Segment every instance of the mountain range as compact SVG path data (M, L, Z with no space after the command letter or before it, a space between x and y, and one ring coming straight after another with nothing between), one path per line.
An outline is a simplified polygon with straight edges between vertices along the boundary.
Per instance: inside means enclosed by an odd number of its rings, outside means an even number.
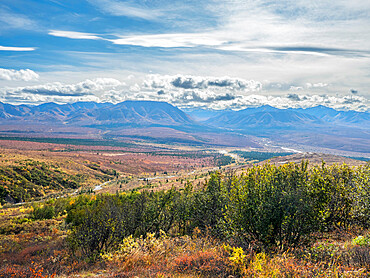
M27 105L15 105L0 103L0 134L6 134L23 132L27 134L38 130L40 137L46 129L55 133L63 131L67 135L69 129L82 132L99 133L123 136L141 136L150 137L173 138L180 137L190 142L205 143L219 142L220 144L257 146L258 138L268 138L275 142L291 144L298 144L316 147L357 152L370 153L370 112L340 111L320 105L312 108L299 108L279 109L268 105L243 109L238 111L229 110L217 111L204 109L182 110L166 102L142 101L125 101L117 104L89 102L79 102L68 104L47 103L35 106ZM45 130L39 127L45 125Z
M348 111L340 111L320 105L315 107L303 109L304 108L298 108L280 109L267 105L263 106L236 111L227 111L210 118L204 121L207 124L214 126L242 130L254 129L258 127L259 130L272 129L309 129L314 127L331 126L329 127L337 126L354 127L362 129L370 129L370 113L366 112Z
M226 111L208 119L202 122L210 126L231 130L245 134L266 138L281 145L287 145L310 146L311 150L315 148L321 148L319 151L339 150L365 153L370 155L370 112L346 111L340 111L320 105L312 108L298 108L280 109L266 105L265 106L255 107L237 111Z
M181 125L191 125L195 123L188 115L179 109L165 102L137 101L127 101L116 104L108 103L82 102L78 102L70 104L65 104L47 103L36 106L21 105L17 106L9 104L0 103L0 123L23 122L57 124L82 126L95 125L110 125L115 124L143 126L148 125L178 126Z

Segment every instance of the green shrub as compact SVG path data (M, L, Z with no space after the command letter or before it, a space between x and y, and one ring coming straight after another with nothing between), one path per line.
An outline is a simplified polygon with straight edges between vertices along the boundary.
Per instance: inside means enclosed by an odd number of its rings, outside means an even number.
M361 246L365 246L370 247L370 239L369 237L359 236L357 237L352 240L352 244L354 245Z
M363 228L369 227L369 215L370 209L367 205L370 200L369 177L369 166L354 168L344 165L325 166L309 168L307 161L300 164L289 164L278 166L266 164L249 168L240 175L230 173L225 176L215 172L204 185L195 190L189 181L182 190L175 189L152 192L148 191L127 193L112 195L81 196L53 202L57 214L67 211L66 221L72 229L70 240L76 251L78 250L95 259L100 251L109 251L115 244L127 236L144 237L149 233L159 234L161 230L170 235L191 235L196 229L204 233L244 245L257 244L261 249L278 247L284 249L304 243L312 238L313 232L320 232L338 228L347 229L356 225Z
M41 205L39 206L33 206L33 210L30 215L30 216L33 220L52 219L55 215L55 210L53 206L49 205Z
M7 195L7 191L6 190L4 187L0 186L0 205L5 203L5 199Z
M301 165L288 164L278 167L271 165L258 166L250 169L239 178L234 178L230 190L227 194L228 199L225 219L227 224L230 228L231 236L246 243L255 241L264 247L275 246L293 245L297 244L315 228L315 218L312 212L312 204L309 198L306 180L308 175L307 164L302 162Z
M335 259L339 256L340 252L341 251L339 246L332 243L331 243L324 242L317 245L313 246L309 249L308 250L308 257L314 262L320 262L324 261L329 262Z

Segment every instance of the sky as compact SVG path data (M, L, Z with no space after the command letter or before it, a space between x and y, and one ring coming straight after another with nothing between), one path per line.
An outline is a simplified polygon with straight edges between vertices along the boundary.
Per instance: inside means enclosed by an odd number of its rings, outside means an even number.
M356 0L279 0L231 0L227 1L211 0L198 1L188 0L138 0L132 1L112 0L1 0L0 5L0 101L15 104L38 104L48 102L66 103L79 101L120 102L129 99L165 101L182 108L237 109L268 104L279 108L316 106L320 104L342 110L347 109L370 112L370 1Z

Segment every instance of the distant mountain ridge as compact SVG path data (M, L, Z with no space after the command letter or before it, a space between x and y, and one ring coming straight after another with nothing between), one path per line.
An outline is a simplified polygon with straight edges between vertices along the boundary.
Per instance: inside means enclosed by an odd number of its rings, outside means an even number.
M370 129L370 113L366 112L348 111L340 111L320 105L312 108L299 108L279 109L265 104L264 106L249 108L237 111L227 111L219 114L206 120L205 123L213 126L241 130L245 130L258 127L262 129L271 128L294 128L294 129L315 127L331 125L333 124L341 126L359 127L360 128Z
M304 126L320 126L328 124L332 124L370 129L370 112L340 111L320 105L312 108L295 108L281 109L266 105L248 108L237 111L232 110L218 111L203 109L196 109L183 111L166 102L128 100L117 104L110 103L80 102L67 104L47 103L35 106L27 105L13 105L0 102L0 122L18 121L62 123L68 125L108 124L165 125L173 126L180 125L191 125L198 124L194 118L206 124L214 127L232 129L245 129L258 127L263 128L286 128Z
M238 146L257 146L260 138L267 138L271 141L287 146L297 145L365 153L370 153L370 112L340 111L323 106L318 106L310 108L295 108L281 109L266 105L258 107L252 107L237 111L232 110L218 111L196 109L187 111L191 116L178 108L166 102L144 101L125 101L117 104L108 103L80 102L65 104L47 103L35 106L27 105L15 105L0 103L0 133L9 136L15 134L45 136L84 136L88 133L94 137L109 136L116 138L124 137L151 138L160 138L163 142L177 138L177 142L189 142ZM268 146L263 139L263 145Z
M65 104L47 103L36 106L20 105L19 106L2 103L0 103L0 122L4 123L4 121L8 123L18 121L33 122L35 123L40 122L69 125L103 125L119 124L151 125L175 126L180 125L193 125L197 123L190 118L186 113L174 106L165 102L143 101L125 101L117 104L89 102L78 102L70 104Z
M345 111L341 111L321 105L310 108L301 109L296 109L296 110L307 114L312 115L324 121L334 123L347 125L350 124L350 125L357 124L362 125L364 124L370 126L370 112L360 112L351 110Z
M344 111L340 111L323 106L318 106L310 108L298 108L280 109L269 106L260 106L262 107L249 108L238 111L227 111L210 118L203 122L207 125L219 128L230 130L244 134L267 138L272 141L285 145L299 145L308 146L311 148L318 148L341 150L359 152L370 154L370 112Z

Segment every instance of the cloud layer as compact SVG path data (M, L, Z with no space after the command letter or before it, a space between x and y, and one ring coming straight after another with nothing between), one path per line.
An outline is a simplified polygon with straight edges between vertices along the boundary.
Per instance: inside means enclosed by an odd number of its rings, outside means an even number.
M0 90L0 96L3 102L20 103L32 103L55 102L59 102L64 103L80 101L100 101L99 94L106 93L116 93L119 87L125 85L124 83L112 78L99 78L92 80L88 79L82 82L74 84L63 84L59 82L49 83L42 85L31 86L12 88L5 88Z
M353 89L346 94L332 96L319 91L330 85L323 83L307 83L301 86L295 86L287 84L263 84L258 81L227 77L198 76L184 75L150 75L146 76L140 84L133 78L125 78L130 84L111 78L103 78L89 79L73 84L64 84L59 82L49 83L42 85L0 89L0 101L12 103L34 103L55 102L64 103L81 101L111 102L116 103L128 100L141 100L164 101L172 104L180 108L200 108L220 110L225 109L231 109L238 110L253 106L269 105L280 108L310 107L319 105L323 105L333 108L343 110L370 111L370 100ZM289 94L283 90L280 95L270 96L264 95L264 86L268 87L293 88Z
M130 17L148 20L155 20L163 14L158 10L143 7L139 5L133 3L129 3L120 1L110 0L88 0L91 4L95 6L105 13L115 16L121 16Z
M35 72L29 69L21 70L6 69L0 68L0 80L16 81L20 81L20 80L24 81L28 81L37 80L39 77L39 75Z
M305 1L277 1L255 0L215 1L205 1L202 5L193 0L187 5L177 1L141 1L89 0L89 2L103 13L115 16L141 19L155 22L160 20L163 24L155 31L149 28L149 32L138 31L120 32L102 32L101 35L83 33L68 31L53 31L48 34L74 39L102 39L110 41L116 45L169 48L190 47L206 47L229 52L252 52L294 55L335 56L350 57L369 57L370 36L367 31L369 27L370 6L354 1L338 1L334 3L328 0L312 3ZM193 22L189 28L175 28L183 25L179 21ZM177 9L172 8L175 4Z
M301 86L297 86L293 92L287 94L286 88L291 88L295 86L288 84L266 83L265 86L270 87L274 86L279 88L281 94L274 96L266 96L264 90L264 86L259 81L227 77L211 77L183 75L148 75L141 85L135 84L127 87L120 91L113 91L104 94L100 97L102 101L119 102L129 99L138 100L144 100L163 101L171 103L181 108L231 109L237 110L252 106L271 105L279 108L302 107L310 107L319 105L323 105L337 109L365 111L370 111L370 101L364 96L351 93L333 96L325 94L322 90L330 84L320 83L307 83Z
M296 108L300 107L304 108L322 105L341 110L370 111L370 101L362 96L336 96L322 95L292 94L277 96L270 96L254 94L248 95L243 95L232 93L217 94L207 91L185 91L181 92L155 93L144 92L136 93L128 95L123 95L115 94L115 100L119 96L121 101L128 99L148 100L159 101L165 101L173 104L181 108L199 108L220 110L227 109L239 110L249 107L254 107L264 105L270 105L279 108ZM105 100L110 100L109 95L105 95Z

